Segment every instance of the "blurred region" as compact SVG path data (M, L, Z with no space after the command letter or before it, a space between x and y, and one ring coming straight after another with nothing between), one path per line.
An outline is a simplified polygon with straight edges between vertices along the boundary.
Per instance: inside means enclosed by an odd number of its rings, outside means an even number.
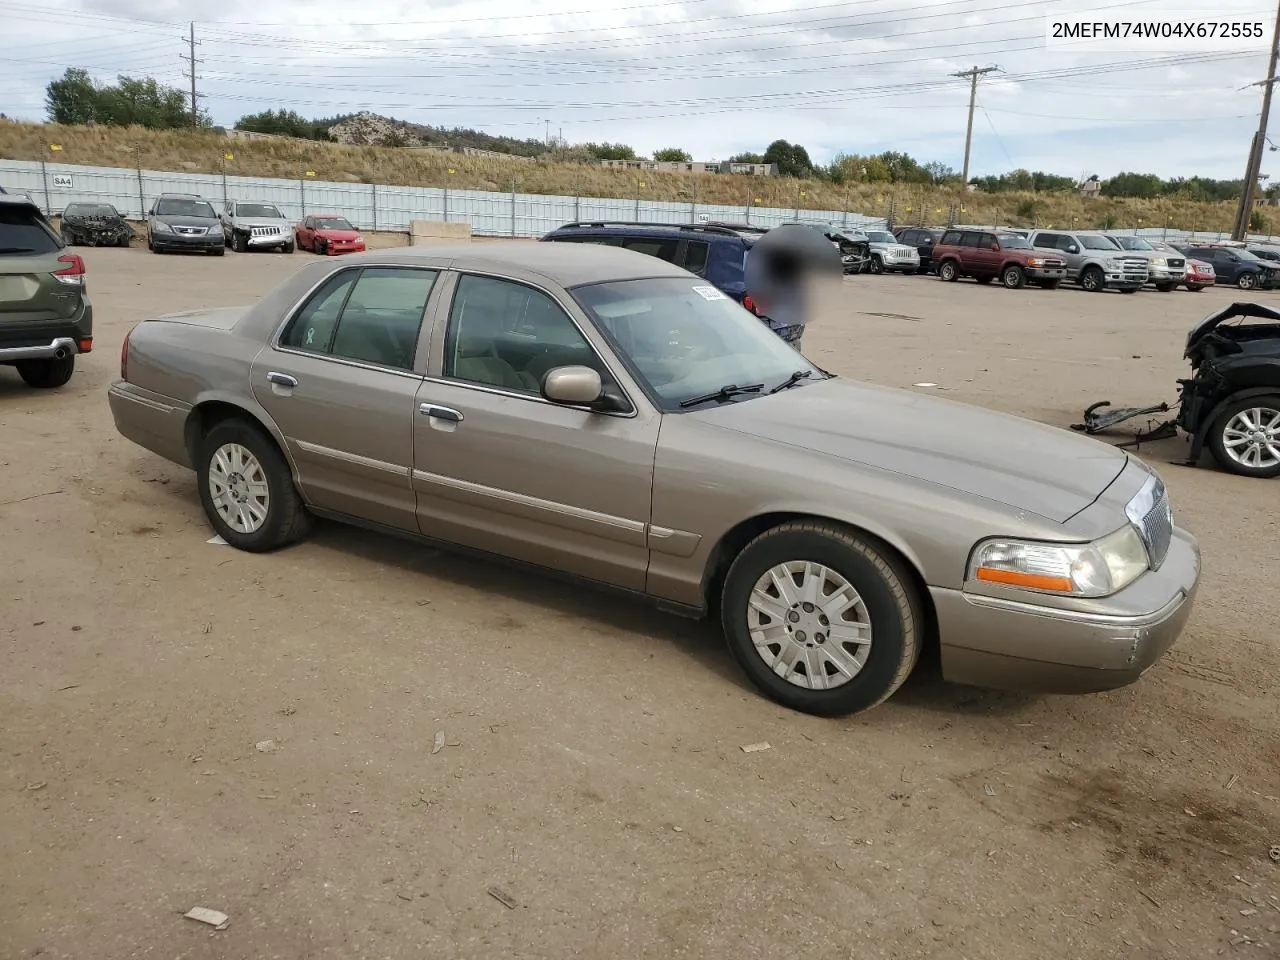
M801 224L785 224L770 231L754 244L747 254L745 268L745 288L757 314L782 339L799 349L806 326L815 319L830 314L838 299L843 271L840 249L819 229Z

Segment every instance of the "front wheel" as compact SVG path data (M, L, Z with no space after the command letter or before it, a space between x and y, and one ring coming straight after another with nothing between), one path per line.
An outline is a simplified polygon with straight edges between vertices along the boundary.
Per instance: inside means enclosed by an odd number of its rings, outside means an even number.
M232 235L232 249L238 253L244 253L248 251L248 237L243 233L237 232Z
M939 265L938 272L938 276L941 280L951 282L958 280L959 275L957 266L954 261L948 260Z
M51 358L18 361L15 365L20 376L28 386L40 389L54 389L64 386L70 379L74 371L75 355L70 355L61 359Z
M1094 266L1090 266L1083 271L1080 278L1080 284L1085 291L1092 292L1100 292L1104 289L1105 283L1105 276L1101 268Z
M1120 290L1120 293L1128 295L1134 294L1138 292L1138 288L1129 287L1131 288L1125 288Z
M317 238L314 242L313 247L316 254L323 256L328 254L327 243L328 242L321 238Z
M870 264L870 272L874 274L880 274L884 272L884 266L882 258L878 256L872 256Z
M869 709L889 698L907 678L919 656L923 627L922 604L902 563L882 547L845 528L829 523L797 520L772 529L753 539L733 560L722 591L721 622L733 656L751 680L765 695L795 710L821 716L841 716Z
M286 254L293 254L295 250L295 245L293 242L289 242L282 247L282 252Z
M1060 280L1050 280L1046 281L1040 281L1038 284L1042 289L1049 290L1057 289L1060 284Z
M276 445L260 428L241 419L230 419L217 424L200 442L197 457L197 481L202 504L215 531L231 545L248 552L264 552L276 549L302 538L310 528L311 517L294 486L289 466Z
M1001 279L1004 286L1009 289L1021 289L1025 283L1025 273L1022 268L1016 265L1008 265L1001 274Z
M1165 293L1173 291L1176 285L1175 283L1158 283L1154 285L1159 292Z
M1256 276L1252 273L1241 273L1238 277L1236 283L1239 289L1244 290L1249 290L1254 288L1257 284Z
M1223 468L1238 475L1260 478L1280 477L1280 394L1244 398L1230 405L1214 423L1209 438L1209 444L1214 457Z
M1204 285L1189 284L1186 288L1189 292L1201 292L1205 289Z

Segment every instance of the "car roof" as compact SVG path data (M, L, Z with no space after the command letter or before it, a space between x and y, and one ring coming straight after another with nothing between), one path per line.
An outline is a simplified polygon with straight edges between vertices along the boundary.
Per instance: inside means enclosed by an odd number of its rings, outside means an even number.
M530 240L497 240L471 243L443 243L349 255L342 258L345 263L398 261L410 265L505 273L515 276L524 273L537 274L566 288L589 283L656 277L680 277L694 279L688 271L651 255L618 247L590 244L563 244Z
M548 235L561 233L586 232L603 233L609 235L627 233L648 233L656 235L681 236L690 234L709 239L718 237L751 241L758 239L768 229L742 224L733 224L712 222L692 224L677 224L599 220L595 221L577 221L564 224L549 231Z
M0 194L0 204L11 206L22 206L34 208L43 215L38 205L30 197L20 194L7 194Z

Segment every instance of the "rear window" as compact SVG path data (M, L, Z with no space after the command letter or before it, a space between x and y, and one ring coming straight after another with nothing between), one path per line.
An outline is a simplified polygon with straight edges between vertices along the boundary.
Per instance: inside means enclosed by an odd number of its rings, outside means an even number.
M16 205L0 204L0 256L28 256L52 253L62 249L62 244L58 237L45 223L40 215L31 207Z
M701 241L687 241L684 257L683 267L693 273L700 276L704 275L706 270L709 252L709 244Z

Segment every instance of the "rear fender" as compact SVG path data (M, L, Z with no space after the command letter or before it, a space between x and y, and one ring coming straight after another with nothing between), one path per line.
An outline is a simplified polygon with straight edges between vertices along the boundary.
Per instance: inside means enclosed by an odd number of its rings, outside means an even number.
M199 427L204 411L209 405L216 404L238 408L268 432L288 462L295 485L299 484L299 472L283 433L270 415L253 397L215 389L201 392L195 399L185 427L185 442L195 464L195 444L199 435Z

